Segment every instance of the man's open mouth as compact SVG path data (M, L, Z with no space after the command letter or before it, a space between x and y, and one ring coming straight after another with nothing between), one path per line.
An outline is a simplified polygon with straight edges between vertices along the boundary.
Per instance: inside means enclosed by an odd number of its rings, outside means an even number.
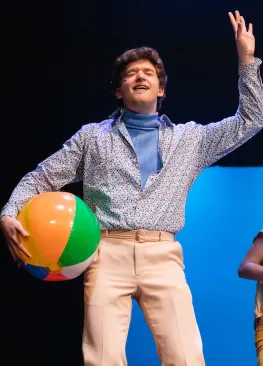
M133 88L135 90L147 90L150 88L148 86L144 85L138 85Z

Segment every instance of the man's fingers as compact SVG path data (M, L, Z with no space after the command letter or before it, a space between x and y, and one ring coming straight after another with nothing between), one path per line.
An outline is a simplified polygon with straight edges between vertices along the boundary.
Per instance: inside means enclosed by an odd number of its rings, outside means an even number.
M10 244L8 247L9 251L10 252L12 257L14 261L17 261L17 256L16 256L13 248Z
M240 21L240 14L238 10L236 10L235 13L236 22L239 23Z
M244 20L243 16L240 17L240 21L242 28L242 30L246 31L247 30L246 27L245 18Z
M18 222L16 228L24 237L30 236L29 235L25 230L23 227L20 222Z
M242 26L240 22L238 24L237 33L237 37L238 39L241 34L242 32Z
M228 13L230 20L230 21L232 25L234 32L238 31L237 30L237 24L236 20L234 16L231 12Z
M27 256L29 258L31 257L30 253L28 251L24 246L19 239L19 233L26 237L29 236L27 232L23 229L22 225L20 223L16 226L15 230L17 231L12 230L12 232L10 236L13 242L21 252Z
M22 252L29 258L31 258L31 256L29 252L27 250L23 245L22 243L18 243L17 248L18 246L18 249Z
M16 244L12 241L7 243L8 244L8 248L15 262L19 263L17 264L24 263L25 263L25 261L21 252L18 248Z
M13 254L15 255L15 262L20 266L22 264L26 264L24 259L21 253L18 248L14 247L12 247Z
M17 237L19 235L14 234L10 236L10 240L11 240L13 245L14 245L23 253L28 257L31 258L31 255L30 254L24 246L19 240Z
M248 32L252 34L253 34L253 26L251 22L248 27Z

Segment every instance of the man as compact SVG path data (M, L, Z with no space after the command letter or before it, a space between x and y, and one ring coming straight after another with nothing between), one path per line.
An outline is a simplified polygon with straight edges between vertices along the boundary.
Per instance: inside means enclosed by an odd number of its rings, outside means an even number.
M189 366L200 366L205 364L200 336L194 312L190 290L185 280L182 249L174 236L183 228L186 197L194 181L203 169L238 147L263 128L263 93L259 70L260 60L254 57L255 42L251 23L248 28L237 10L235 15L229 13L235 36L239 59L239 81L240 103L236 115L219 122L204 126L191 122L181 125L173 125L166 116L158 116L157 110L164 96L167 78L162 61L155 50L144 47L127 51L116 60L112 87L116 97L122 107L106 121L86 125L64 144L62 149L38 165L36 170L26 175L19 183L2 211L1 226L13 255L23 260L23 255L29 255L19 241L16 234L28 235L15 218L22 207L35 195L45 191L57 190L73 180L83 180L84 191L83 198L96 214L102 230L102 239L97 257L85 273L84 280L85 306L85 318L83 334L83 353L85 366L126 366L125 346L131 313L132 298L136 299L142 309L155 340L159 357L163 365Z
M241 278L245 278L251 280L256 280L257 284L255 304L255 342L256 350L258 361L258 366L263 366L263 230L260 230L254 239L252 245L243 260L238 269L238 273Z

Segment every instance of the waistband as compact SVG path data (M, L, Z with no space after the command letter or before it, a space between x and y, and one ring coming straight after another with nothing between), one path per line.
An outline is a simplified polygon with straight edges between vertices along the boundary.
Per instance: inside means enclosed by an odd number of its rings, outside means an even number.
M151 241L155 242L162 241L176 241L175 236L173 233L164 231L159 231L145 230L139 229L141 230L102 230L101 233L101 237L104 238L111 238L128 239L132 239L136 241Z

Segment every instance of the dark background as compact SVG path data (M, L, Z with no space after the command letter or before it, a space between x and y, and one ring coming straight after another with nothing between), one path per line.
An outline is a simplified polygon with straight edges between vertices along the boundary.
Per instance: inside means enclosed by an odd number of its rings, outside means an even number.
M24 174L36 167L37 163L54 152L84 124L104 120L116 107L109 88L113 63L116 57L127 49L144 45L156 48L164 61L168 75L167 97L161 110L175 123L193 120L203 124L220 120L235 113L238 105L237 74L237 56L233 33L227 13L238 9L248 22L253 22L256 39L256 56L263 59L263 3L259 0L241 1L225 0L218 2L186 1L74 1L17 1L6 14L8 25L5 36L9 39L8 52L2 52L10 61L6 70L10 77L11 94L7 94L6 102L3 108L8 110L7 117L1 121L1 188L0 207L5 204L15 186ZM16 365L21 362L31 365L82 365L81 352L81 339L83 312L81 277L66 283L44 283L32 277L13 263L1 235L2 339L1 353L8 356L7 365ZM222 166L263 166L263 133L261 132L241 147L218 162ZM69 185L66 189L81 196L81 185Z

